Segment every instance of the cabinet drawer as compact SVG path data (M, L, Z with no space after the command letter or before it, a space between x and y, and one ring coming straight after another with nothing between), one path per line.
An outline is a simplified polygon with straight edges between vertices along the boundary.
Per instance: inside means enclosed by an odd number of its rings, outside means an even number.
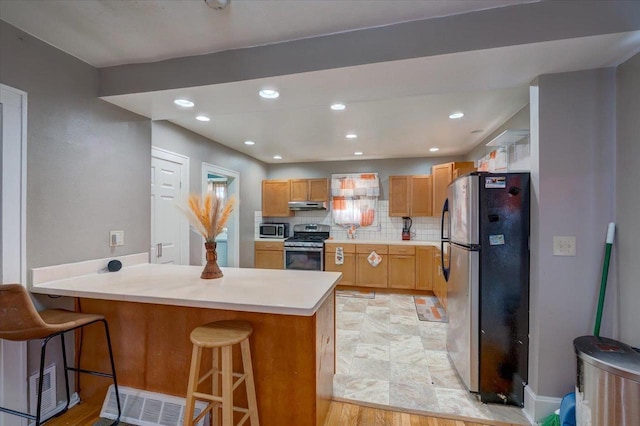
M351 243L344 244L340 243L325 243L325 252L330 253L335 253L337 247L342 247L343 249L343 253L354 253L356 252L355 248L355 244Z
M405 245L388 245L389 254L394 255L394 254L401 255L415 255L415 246Z
M386 245L372 244L356 244L356 253L368 254L372 252L372 251L376 251L377 254L387 254L388 252L388 246Z
M284 242L282 241L256 241L255 244L255 250L268 250L283 251L284 249Z

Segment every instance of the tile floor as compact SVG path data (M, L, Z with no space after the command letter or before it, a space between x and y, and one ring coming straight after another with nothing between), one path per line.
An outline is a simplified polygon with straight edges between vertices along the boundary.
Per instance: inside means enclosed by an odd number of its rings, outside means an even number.
M466 390L458 378L447 356L445 347L446 335L446 324L418 320L412 296L376 293L374 299L336 296L337 371L334 377L334 396L349 400L432 413L439 413L522 424L529 424L519 408L515 407L480 403Z

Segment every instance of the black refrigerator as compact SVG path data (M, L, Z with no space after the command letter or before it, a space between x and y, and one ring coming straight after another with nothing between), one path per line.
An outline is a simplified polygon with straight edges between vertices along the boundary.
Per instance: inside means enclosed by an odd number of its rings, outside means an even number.
M523 406L528 364L529 306L530 173L490 173L476 172L456 178L448 187L448 197L444 204L442 216L442 266L447 285L448 314L447 339L447 352L461 379L469 390L478 394L483 402L493 402Z

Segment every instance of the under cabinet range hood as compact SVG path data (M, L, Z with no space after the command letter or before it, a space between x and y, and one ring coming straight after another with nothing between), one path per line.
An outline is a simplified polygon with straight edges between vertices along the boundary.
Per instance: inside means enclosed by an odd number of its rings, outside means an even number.
M327 208L326 202L312 201L291 201L287 204L290 210L298 211L317 210L326 210Z

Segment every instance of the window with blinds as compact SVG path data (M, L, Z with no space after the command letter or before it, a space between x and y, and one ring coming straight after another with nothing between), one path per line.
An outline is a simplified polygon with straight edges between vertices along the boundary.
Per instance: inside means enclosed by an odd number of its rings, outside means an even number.
M331 178L331 190L332 216L334 225L346 227L351 226L361 227L378 226L377 209L377 203L380 191L379 186L378 173L353 173L351 174L333 174Z

